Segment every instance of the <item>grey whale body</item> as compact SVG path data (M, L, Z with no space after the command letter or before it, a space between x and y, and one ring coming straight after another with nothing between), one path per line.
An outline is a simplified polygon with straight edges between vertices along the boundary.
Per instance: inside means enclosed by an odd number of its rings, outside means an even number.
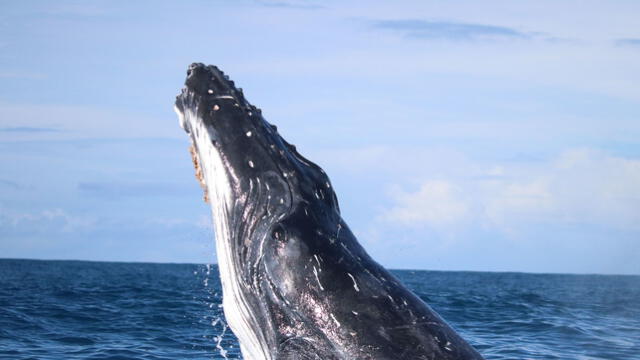
M229 325L239 339L245 359L466 359L482 359L481 355L428 306L367 254L341 217L337 199L328 177L321 168L301 155L279 135L276 128L264 119L259 109L247 102L241 90L217 67L196 63L189 66L185 87L176 99L175 108L183 128L191 139L196 173L211 204L215 226L217 251L224 296L224 309Z

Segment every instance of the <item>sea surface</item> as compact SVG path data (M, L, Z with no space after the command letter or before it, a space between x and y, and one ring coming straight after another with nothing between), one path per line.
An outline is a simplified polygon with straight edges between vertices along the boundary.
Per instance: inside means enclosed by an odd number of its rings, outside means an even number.
M216 265L122 263L65 261L0 260L0 359L241 359L237 339L226 326L221 306L221 292ZM640 359L640 276L564 275L508 273L411 271L393 271L399 278L438 312L488 359L618 359L623 360Z

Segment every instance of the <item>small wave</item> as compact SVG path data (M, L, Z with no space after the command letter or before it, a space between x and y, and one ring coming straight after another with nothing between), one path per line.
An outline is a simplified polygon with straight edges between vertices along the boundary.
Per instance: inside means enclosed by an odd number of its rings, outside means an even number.
M238 341L227 327L221 307L221 289L216 267L203 265L143 264L0 260L0 359L69 359L241 359ZM399 271L394 274L438 312L488 359L636 360L640 357L640 277L539 275L528 274L406 271Z

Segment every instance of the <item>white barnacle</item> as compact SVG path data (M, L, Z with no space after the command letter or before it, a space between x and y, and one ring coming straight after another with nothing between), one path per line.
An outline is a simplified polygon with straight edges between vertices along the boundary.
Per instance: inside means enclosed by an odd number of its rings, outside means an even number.
M213 110L216 111L218 111L220 109L219 104L218 106L217 104L213 106Z
M213 94L213 90L209 89L208 88L208 93L211 94Z
M251 137L252 136L252 132L251 131L247 131L246 134L247 137Z

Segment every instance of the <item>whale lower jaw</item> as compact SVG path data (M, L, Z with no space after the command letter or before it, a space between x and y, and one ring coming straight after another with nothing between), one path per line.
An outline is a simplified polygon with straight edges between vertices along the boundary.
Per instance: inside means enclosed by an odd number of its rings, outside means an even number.
M239 340L243 358L247 360L269 360L273 359L271 352L266 343L255 329L259 329L261 325L253 315L237 280L239 271L231 249L231 233L229 227L229 210L232 205L233 198L230 185L219 152L213 147L213 142L201 121L195 121L196 111L186 110L184 114L175 109L179 117L179 123L184 130L187 125L191 128L191 150L196 170L196 177L203 186L205 193L205 201L210 202L214 224L216 251L223 293L223 309L227 323L233 332Z

